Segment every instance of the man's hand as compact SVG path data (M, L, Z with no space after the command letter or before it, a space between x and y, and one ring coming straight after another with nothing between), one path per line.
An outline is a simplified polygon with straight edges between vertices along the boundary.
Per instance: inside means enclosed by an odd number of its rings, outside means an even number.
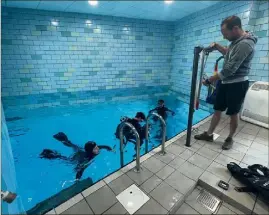
M207 80L211 83L212 83L220 79L218 72L216 75L212 76Z
M204 79L202 82L203 85L205 86L209 86L210 83L208 83L208 79Z

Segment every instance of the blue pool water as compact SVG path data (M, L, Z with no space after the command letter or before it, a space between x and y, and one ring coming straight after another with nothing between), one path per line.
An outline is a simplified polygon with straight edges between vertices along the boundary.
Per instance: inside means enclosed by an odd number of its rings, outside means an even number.
M18 183L18 192L23 202L24 207L27 211L38 203L74 183L75 176L74 167L57 160L48 160L39 158L39 154L44 148L56 150L62 154L68 156L72 154L72 150L54 139L53 135L59 132L64 132L73 143L83 147L87 141L92 140L101 145L108 145L117 149L115 153L102 150L100 154L95 158L93 163L85 170L82 179L90 177L95 182L114 172L120 168L119 144L119 140L115 138L114 132L119 122L120 116L125 116L134 117L136 112L141 111L147 114L150 109L154 108L159 98L152 98L148 99L134 100L112 102L74 106L64 107L41 108L30 110L22 109L15 111L6 111L6 118L15 117L22 117L22 119L14 121L7 122L15 161L15 166ZM167 107L175 111L177 115L173 116L169 115L167 122L167 136L169 139L186 129L187 125L188 113L189 105L170 96L164 98ZM131 162L135 153L133 144L129 143L126 147L125 160L125 164ZM197 123L211 114L203 110L199 110L194 112L194 118L193 123ZM149 150L159 145L161 141L151 139L149 146ZM144 153L144 149L145 145L142 145L141 153Z

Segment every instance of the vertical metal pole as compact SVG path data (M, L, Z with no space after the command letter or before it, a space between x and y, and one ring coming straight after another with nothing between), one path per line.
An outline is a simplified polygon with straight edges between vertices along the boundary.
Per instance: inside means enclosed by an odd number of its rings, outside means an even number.
M120 128L120 159L121 169L124 165L124 139L123 130L124 124L123 122Z
M140 172L140 137L137 131L133 125L127 122L123 122L120 127L120 156L121 167L125 166L124 165L124 146L123 148L124 142L124 138L123 131L126 126L130 128L134 134L136 138L136 166L135 170L136 172Z
M149 137L149 133L148 135L149 131L148 133L149 129L149 119L147 116L146 123L146 129L145 133L146 131L145 138L145 142L146 140L145 145L145 153L148 153L148 149Z
M138 172L139 174L140 170L140 139L139 135L135 129L132 131L135 133L136 139L136 167L135 172Z
M189 111L188 122L187 133L186 144L184 144L188 147L190 147L192 125L194 108L195 96L196 84L198 71L199 57L199 53L204 49L201 47L195 47L194 50L193 68L192 74L191 91L190 100Z
M162 138L162 142L161 153L159 154L164 155L166 154L165 149L166 134L166 124L162 117L160 115L160 121L161 119L163 129Z
M148 134L149 122L149 118L152 116L154 116L158 117L161 122L163 130L162 135L162 145L160 154L163 155L167 154L165 153L165 149L166 133L166 122L164 120L159 114L155 113L150 113L147 118L146 121L146 144L148 144ZM146 145L146 150L148 150L148 145Z

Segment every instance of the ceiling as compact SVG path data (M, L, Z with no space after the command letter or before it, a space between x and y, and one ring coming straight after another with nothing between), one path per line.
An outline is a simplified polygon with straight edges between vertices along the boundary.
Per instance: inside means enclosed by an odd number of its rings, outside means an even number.
M34 9L55 11L72 12L85 13L116 16L134 18L145 19L158 20L171 21L175 21L183 17L217 3L219 1L173 1L169 4L167 4L163 1L159 1L155 0L151 1L118 1L114 0L106 1L98 1L98 5L92 6L86 1L63 1L41 0L18 1L6 0L2 0L2 6L24 8L29 8Z

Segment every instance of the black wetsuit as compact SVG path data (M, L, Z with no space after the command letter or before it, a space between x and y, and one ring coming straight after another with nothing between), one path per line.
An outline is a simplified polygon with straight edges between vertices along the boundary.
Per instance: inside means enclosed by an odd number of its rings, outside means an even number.
M76 173L76 179L80 179L81 178L84 171L89 165L89 162L95 158L98 154L91 153L91 154L88 153L83 150L80 150L76 152L69 158L71 162L75 164L76 165L75 169ZM98 145L98 147L101 151L101 149L105 149L109 151L112 151L112 148L108 146L102 145Z
M65 137L64 139L60 139L57 137L55 138L56 135L53 137L61 142L66 146L71 147L74 151L74 153L70 156L69 157L61 155L61 154L54 150L46 149L44 149L40 155L40 158L51 159L49 160L55 159L59 159L64 161L70 163L75 166L74 171L75 169L76 175L76 179L80 179L85 169L90 165L90 161L94 159L98 154L94 154L93 152L89 153L87 152L82 148L72 143ZM105 149L112 152L112 148L108 146L102 145L97 145L100 150Z
M168 111L174 113L173 111L164 106L160 107L157 107L149 111L151 112L155 111L159 114L158 115L162 116L163 119L166 119L167 117L167 113L166 112Z
M133 125L137 131L139 135L141 142L141 146L143 143L144 138L145 140L145 126L141 126L139 122L139 121L134 118L127 118L124 121L129 123ZM125 144L129 141L133 143L135 143L135 137L133 133L130 129L129 127L125 127L123 131L123 134L126 139ZM117 127L116 132L115 134L117 138L121 138L119 136L119 129L121 124L120 123Z

